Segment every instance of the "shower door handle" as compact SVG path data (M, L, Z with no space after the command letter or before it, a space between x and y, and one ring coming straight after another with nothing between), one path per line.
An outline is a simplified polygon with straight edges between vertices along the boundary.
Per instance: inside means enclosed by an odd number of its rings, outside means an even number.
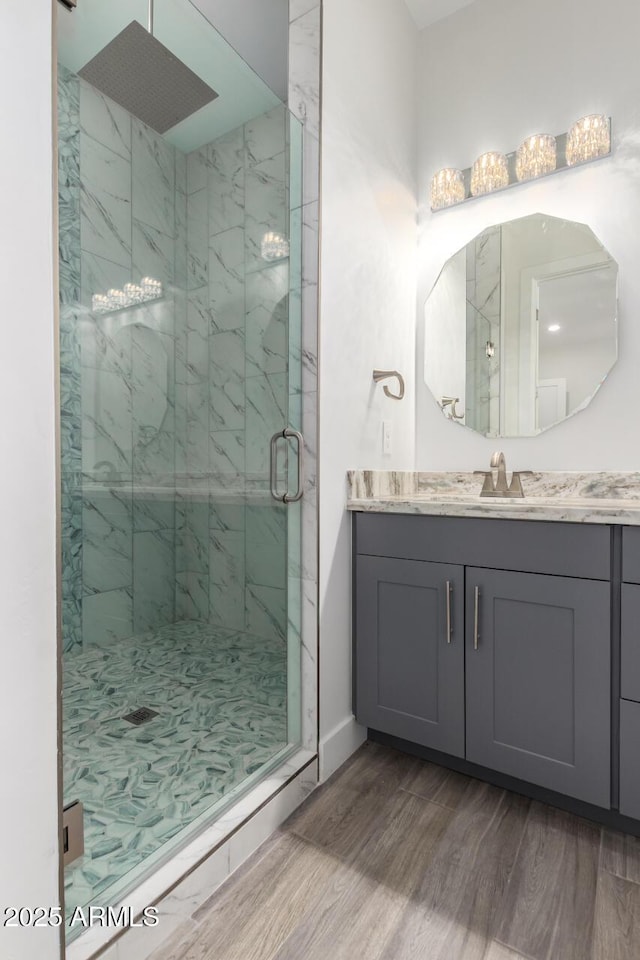
M285 429L274 434L270 442L270 489L272 497L276 500L286 504L301 500L303 495L304 473L304 441L302 433L287 426ZM297 442L297 491L293 494L289 494L288 490L282 495L277 489L277 452L279 439L289 440L294 438Z

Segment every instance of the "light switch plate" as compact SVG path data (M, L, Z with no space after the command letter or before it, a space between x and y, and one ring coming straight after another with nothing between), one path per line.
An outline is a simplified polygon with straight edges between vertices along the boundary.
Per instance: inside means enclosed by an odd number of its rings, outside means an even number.
M390 456L392 452L392 421L388 420L382 420L382 451L384 456Z

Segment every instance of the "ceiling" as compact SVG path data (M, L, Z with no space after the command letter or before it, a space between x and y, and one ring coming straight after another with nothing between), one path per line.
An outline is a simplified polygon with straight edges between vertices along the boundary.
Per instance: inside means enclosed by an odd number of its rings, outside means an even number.
M462 8L468 6L477 0L404 0L411 14L419 29L421 29L427 26L447 17Z

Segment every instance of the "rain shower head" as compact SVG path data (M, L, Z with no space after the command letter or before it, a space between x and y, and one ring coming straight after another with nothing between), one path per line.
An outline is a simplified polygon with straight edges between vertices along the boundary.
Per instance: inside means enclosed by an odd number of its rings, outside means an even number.
M174 126L217 98L218 94L139 23L134 20L82 68L78 72L79 76L157 132L163 134Z

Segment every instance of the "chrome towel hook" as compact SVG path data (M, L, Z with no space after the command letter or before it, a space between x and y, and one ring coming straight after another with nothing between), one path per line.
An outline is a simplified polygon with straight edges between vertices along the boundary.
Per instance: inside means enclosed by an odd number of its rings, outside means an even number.
M373 370L373 380L377 383L383 380L393 378L397 379L399 386L399 393L397 394L390 391L388 386L385 384L383 388L385 395L390 398L397 400L403 399L405 391L405 384L403 376L398 371L388 370Z

